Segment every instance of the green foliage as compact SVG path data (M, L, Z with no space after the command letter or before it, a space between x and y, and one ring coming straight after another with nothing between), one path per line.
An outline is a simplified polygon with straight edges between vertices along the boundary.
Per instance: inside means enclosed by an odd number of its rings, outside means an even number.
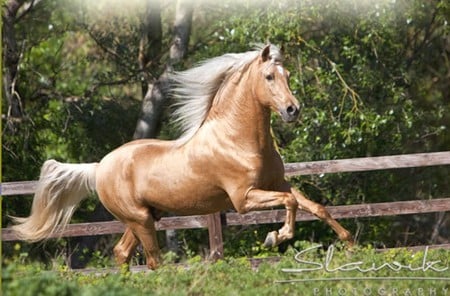
M362 295L364 291L371 290L374 295L382 289L386 291L387 295L395 289L399 295L405 293L418 294L420 290L427 292L431 288L436 290L436 295L443 295L444 291L449 288L448 280L449 270L436 271L429 268L425 270L428 262L436 262L432 266L439 270L449 266L449 252L445 250L429 250L425 256L424 251L414 252L404 250L394 250L380 253L370 246L349 251L335 247L331 257L329 248L325 250L303 241L295 243L297 249L289 249L285 255L277 258L279 262L263 261L255 270L246 258L232 258L215 262L191 261L186 265L167 264L154 272L143 272L133 273L124 268L115 272L83 273L67 270L64 266L56 265L49 269L35 263L27 264L20 258L13 259L2 269L2 295L131 295L296 295L325 295L325 289L333 289L333 295L344 289L349 293L356 290L357 295ZM364 269L371 269L396 262L404 267L396 272L386 267L364 273L357 270L329 271L322 267L317 270L298 272L300 270L324 265L327 257L331 259L328 269L336 269L341 266L358 266ZM369 277L374 278L391 278L391 280L374 279L376 280L360 279ZM447 280L437 280L425 279L430 277L447 278ZM343 277L354 278L343 280L330 280ZM401 280L393 280L394 277L406 277ZM419 282L415 277L424 277ZM305 253L299 255L300 250ZM354 264L361 261L359 265Z

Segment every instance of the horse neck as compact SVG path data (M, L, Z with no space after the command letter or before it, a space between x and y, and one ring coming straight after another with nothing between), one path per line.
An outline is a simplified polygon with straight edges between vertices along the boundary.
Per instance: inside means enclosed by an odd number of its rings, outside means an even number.
M214 121L218 123L220 128L224 131L221 137L229 137L232 143L238 142L240 145L259 150L269 148L273 148L273 141L270 131L270 109L262 105L254 95L250 70L243 73L235 73L236 77L233 75L222 89L218 93L212 105L207 121Z

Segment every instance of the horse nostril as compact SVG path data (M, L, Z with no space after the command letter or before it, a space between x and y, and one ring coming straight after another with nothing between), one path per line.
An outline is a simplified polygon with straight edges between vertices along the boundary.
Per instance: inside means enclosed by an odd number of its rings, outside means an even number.
M280 110L280 114L285 122L293 122L297 119L300 112L299 107L298 107L295 105L291 105L283 109Z
M289 106L286 111L288 112L286 113L292 116L294 116L298 114L299 112L298 108L294 106Z

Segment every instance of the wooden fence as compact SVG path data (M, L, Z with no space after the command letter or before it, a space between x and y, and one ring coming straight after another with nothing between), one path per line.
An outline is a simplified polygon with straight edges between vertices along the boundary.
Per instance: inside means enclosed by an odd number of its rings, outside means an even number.
M301 175L366 171L401 168L446 165L450 165L450 151L441 152L388 156L322 161L295 163L289 163L285 165L286 177ZM242 215L235 213L218 213L207 215L201 215L174 217L163 217L156 225L157 230L207 228L209 232L209 242L212 257L219 258L223 256L222 226L231 225L244 225L285 222L285 210L268 210L266 211L257 211ZM450 211L450 197L434 199L350 205L342 206L331 206L326 208L335 219L348 218L386 216ZM125 227L120 221L108 221L104 222L69 224L65 230L55 233L53 237L65 237L99 235L123 233ZM4 196L33 194L36 186L36 181L25 181L21 182L14 182L2 183L1 194ZM2 228L2 241L12 241L18 240L10 228ZM314 216L301 210L297 212L296 221L306 221L318 219ZM442 246L449 248L450 243Z

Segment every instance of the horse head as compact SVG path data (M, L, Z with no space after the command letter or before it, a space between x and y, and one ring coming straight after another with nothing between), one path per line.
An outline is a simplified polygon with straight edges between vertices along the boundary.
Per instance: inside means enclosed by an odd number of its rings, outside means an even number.
M282 66L282 57L280 51L275 47L269 44L262 49L260 54L255 63L257 74L254 75L254 93L262 105L270 108L275 112L281 115L282 119L286 122L293 122L297 119L300 112L300 106L298 101L293 95L289 87L288 81L289 79L289 72Z

